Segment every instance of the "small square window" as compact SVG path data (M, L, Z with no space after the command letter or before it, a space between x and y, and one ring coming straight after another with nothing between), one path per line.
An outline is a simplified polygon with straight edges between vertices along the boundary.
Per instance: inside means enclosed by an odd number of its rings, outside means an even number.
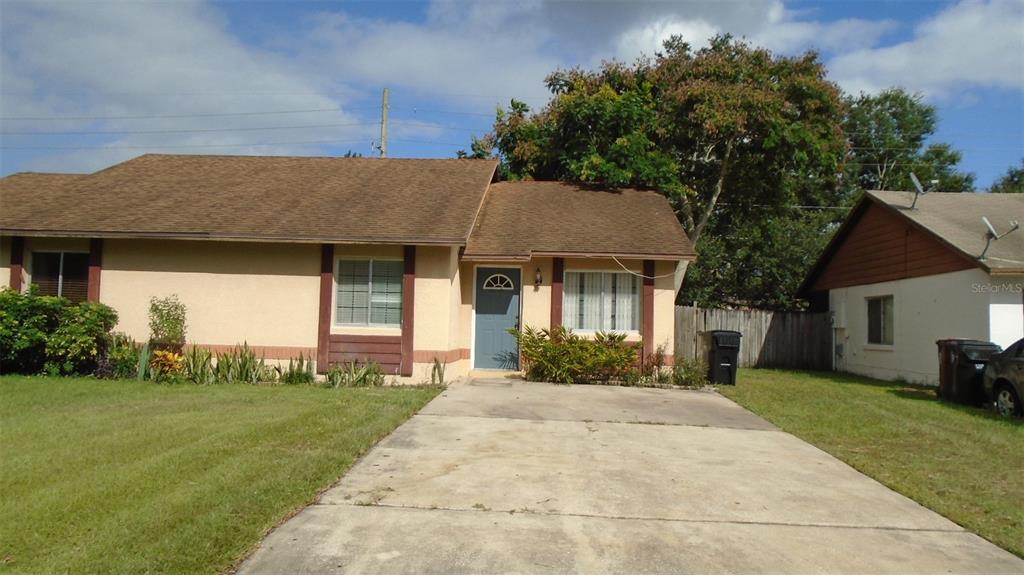
M894 339L894 299L892 295L880 297L867 298L868 320L868 344L893 345Z

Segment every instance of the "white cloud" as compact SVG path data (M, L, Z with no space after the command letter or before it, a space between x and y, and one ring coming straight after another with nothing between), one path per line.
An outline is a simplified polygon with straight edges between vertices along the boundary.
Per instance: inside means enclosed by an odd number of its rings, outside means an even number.
M932 99L948 97L974 87L1024 89L1024 3L1017 0L995 0L988 2L963 1L942 11L916 27L911 40L886 47L862 49L837 56L829 63L832 76L849 92L874 92L895 85L921 92Z
M707 45L710 39L722 31L704 20L677 21L673 20L662 20L653 22L645 26L626 31L619 37L615 51L616 57L623 60L631 61L642 55L652 55L662 49L662 43L672 36L680 36L692 46L697 47Z
M338 108L342 103L327 95L314 76L296 74L281 57L245 46L228 32L222 14L198 1L157 3L108 3L58 2L43 4L8 3L3 6L1 83L3 116L177 116L258 111L301 110ZM42 121L4 121L4 131L115 130L129 131L150 130L164 133L52 137L4 135L4 146L89 146L91 150L58 151L29 162L24 168L90 171L147 151L227 153L311 153L308 146L248 146L253 143L357 138L368 141L373 127L350 126L321 129L250 131L252 127L358 123L359 119L345 112L259 116L190 117L62 122ZM184 132L211 128L238 131Z

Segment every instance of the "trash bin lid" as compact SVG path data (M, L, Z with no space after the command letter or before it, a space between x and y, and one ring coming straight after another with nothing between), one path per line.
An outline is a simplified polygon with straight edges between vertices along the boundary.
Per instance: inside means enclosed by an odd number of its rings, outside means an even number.
M714 346L718 348L739 348L742 335L740 332L728 330L714 330L710 332Z
M950 349L960 354L970 361L986 361L993 355L1002 351L1001 346L992 342L970 339L946 339L935 342L942 349Z

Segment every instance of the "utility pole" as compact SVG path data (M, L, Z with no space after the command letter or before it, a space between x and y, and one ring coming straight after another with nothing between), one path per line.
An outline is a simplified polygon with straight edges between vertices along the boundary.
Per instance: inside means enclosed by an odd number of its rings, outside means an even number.
M389 106L389 90L386 86L383 90L382 99L380 144L379 149L381 158L386 157L387 153L388 122Z

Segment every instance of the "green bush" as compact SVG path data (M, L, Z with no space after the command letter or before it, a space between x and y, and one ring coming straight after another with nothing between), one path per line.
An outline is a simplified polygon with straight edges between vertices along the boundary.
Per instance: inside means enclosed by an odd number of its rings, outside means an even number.
M274 369L268 366L262 358L257 358L255 351L248 347L247 343L243 343L241 346L237 346L231 351L216 355L217 359L214 368L215 382L220 383L239 383L256 384L274 381L275 377Z
M100 303L86 302L75 305L65 298L38 295L35 289L23 294L8 289L0 290L0 360L4 372L37 373L44 369L50 373L75 374L93 374L111 342L110 331L117 322L117 314L113 309Z
M83 302L77 305L66 306L62 309L57 328L48 336L46 344L46 371L53 373L70 374L76 373L80 374L93 373L97 366L97 361L106 351L111 339L110 332L117 322L117 314L111 307L95 302Z
M207 385L215 383L216 379L213 364L213 355L211 351L206 348L194 345L184 352L182 367L184 378L188 381L200 385Z
M42 370L47 360L46 347L49 335L57 329L63 309L71 304L64 298L37 295L34 286L28 293L22 294L7 288L0 290L0 364L4 373L36 373Z
M378 387L385 385L385 374L381 366L375 362L359 363L353 361L347 364L331 366L326 374L327 382L330 387Z
M636 378L638 358L637 345L625 341L625 334L598 332L593 339L584 338L563 327L550 330L528 327L523 331L509 330L518 340L524 369L528 380L558 383L597 383L613 381L622 382Z
M176 353L182 353L186 340L186 307L175 294L164 298L151 297L150 301L149 314L149 325L154 349L170 351Z
M97 377L124 379L136 377L140 351L138 344L130 337L122 333L115 333L111 335L111 339L105 355L101 355L96 372Z
M315 382L314 366L314 362L312 358L307 359L302 354L296 359L289 359L289 363L287 369L276 368L278 381L283 384L311 384Z
M691 360L677 356L673 367L671 380L674 385L686 387L703 387L709 383L708 374L708 364L701 358Z

